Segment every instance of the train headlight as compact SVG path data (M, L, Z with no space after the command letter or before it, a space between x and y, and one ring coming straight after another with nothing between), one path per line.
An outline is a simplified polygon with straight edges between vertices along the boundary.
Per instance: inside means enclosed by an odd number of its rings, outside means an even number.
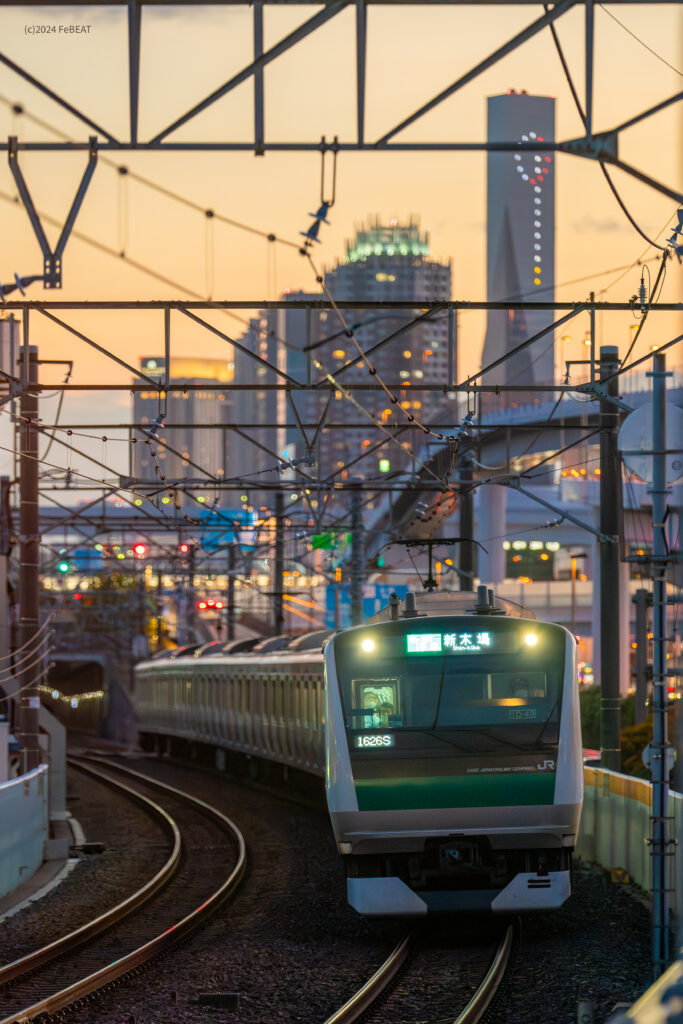
M538 642L538 636L534 633L529 633L525 635L524 640L527 645L531 647L535 646Z
M371 638L367 638L362 641L361 647L363 651L368 652L372 652L375 648L375 642Z

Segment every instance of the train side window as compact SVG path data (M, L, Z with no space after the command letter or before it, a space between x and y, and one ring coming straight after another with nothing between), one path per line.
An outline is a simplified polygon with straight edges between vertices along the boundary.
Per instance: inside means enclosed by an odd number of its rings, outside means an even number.
M310 726L313 731L318 731L319 713L319 708L321 691L317 684L317 681L313 680L312 679L310 692L311 696L310 711Z
M308 680L306 680L302 689L301 698L301 716L303 728L308 729L309 727L309 685Z
M400 703L400 681L398 677L377 679L352 679L352 707L350 713L349 727L355 729L388 728L402 724L402 717Z

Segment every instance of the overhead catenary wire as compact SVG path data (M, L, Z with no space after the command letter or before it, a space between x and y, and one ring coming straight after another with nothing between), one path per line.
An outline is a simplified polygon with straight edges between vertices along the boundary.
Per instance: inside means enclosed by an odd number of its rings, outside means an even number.
M660 54L648 45L643 39L630 29L613 14L604 4L599 2L597 6L654 57L678 75L683 77L683 71L671 64Z
M209 213L216 221L245 232L262 237L271 242L298 249L298 243L279 237L275 233L255 227L214 210L207 210L206 206L156 182L105 156L100 156L100 161L105 165L117 171L121 181L131 180L205 216ZM23 105L12 101L4 95L0 95L0 102L10 109L14 116L22 116L64 141L74 142L73 137L57 128L52 124L26 110Z
M49 642L41 645L41 649L35 649L28 654L14 665L9 666L0 673L0 685L4 685L7 682L17 677L17 674L23 675L41 661L45 657L47 653L53 649Z
M588 121L574 84L572 76L561 45L555 25L550 23L549 27L562 68L584 129L587 130ZM652 240L639 225L628 209L613 181L604 161L599 159L598 164L613 195L623 212L635 230L653 247L665 251L665 247ZM544 2L544 9L547 15L550 8L548 4Z
M70 443L56 436L56 431L60 430L69 436L77 436L93 440L100 439L103 443L111 439L106 435L93 435L75 431L65 427L49 427L53 432L51 436L50 444L55 440L80 456L94 463L110 473L115 474L115 470L102 461L79 449L74 449ZM150 438L145 438L143 443L147 444L160 476L171 497L173 497L173 492L166 482L166 478L158 462L155 451L151 446ZM203 474L213 483L221 483L218 478L191 460L187 460L193 467ZM155 442L179 458L184 458L181 453L161 439L155 437ZM21 422L31 422L26 418L7 409L0 409L0 411L5 413L15 420ZM113 438L123 443L130 444L141 443L135 438ZM177 511L195 525L196 520L190 520L174 500ZM44 461L46 452L41 456L40 461ZM62 469L66 467L56 467Z
M202 209L205 213L207 212L203 210L205 209L201 207L200 208L199 204L195 204L198 210ZM405 445L403 444L398 445L400 446L403 451L405 451ZM442 435L441 435L434 433L434 436L438 437L441 439L442 439ZM357 405L360 410L365 412L367 413L367 411L362 410L362 406L361 408L357 402L356 403ZM425 429L425 426L420 424L418 420L417 426L422 426L423 429ZM408 418L414 420L415 422L415 417L413 417L409 416ZM237 477L235 478L232 479L242 479L244 478ZM371 414L367 414L370 415L372 420L373 419L374 419ZM338 386L338 383L335 381L336 386ZM246 225L239 225L237 226L242 226L244 227ZM294 243L290 243L291 245L295 245ZM390 435L388 439L392 439ZM424 463L422 463L420 464L424 466ZM177 197L172 197L175 198L179 198ZM187 201L188 203L190 202L188 201ZM375 421L376 423L378 422L376 421ZM262 233L264 232L259 232ZM282 240L277 240L280 241Z
M663 285L666 272L666 264L668 252L664 252L658 271L657 276L645 309L642 314L638 327L624 356L620 362L622 367L626 364L629 357L634 348L649 314L651 307L655 300L655 294Z
M51 649L50 644L53 633L49 632L39 645L33 647L25 656L14 663L0 671L0 685L12 678L15 678L18 670L22 674L32 667L45 656L45 652Z
M49 615L36 632L31 639L27 641L19 647L15 648L10 654L0 656L0 663L13 658L22 651L30 647L34 646L37 639L43 632L49 628L52 621L53 616Z
M48 664L42 670L29 681L11 693L4 694L2 699L9 700L14 699L26 690L33 689L38 684L45 679L50 667L52 667L52 663Z

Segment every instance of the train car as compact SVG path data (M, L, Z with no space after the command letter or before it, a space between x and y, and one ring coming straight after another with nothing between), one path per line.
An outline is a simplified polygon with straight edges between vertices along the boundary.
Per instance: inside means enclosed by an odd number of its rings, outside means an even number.
M564 627L541 621L504 601L493 605L484 591L476 600L473 594L409 594L364 624L331 636L322 653L294 640L288 649L145 662L136 669L136 701L141 731L148 735L179 736L324 775L332 828L346 867L348 901L359 913L369 916L415 916L462 911L511 912L548 910L559 907L570 894L570 861L578 829L583 789L575 639Z
M453 614L453 602L436 595L420 595L419 605L387 610L371 622L336 635L326 648L327 796L335 838L346 860L348 900L363 915L410 915L467 910L501 913L558 908L570 895L570 862L578 830L583 788L575 639L564 627L512 614L460 594L461 614Z

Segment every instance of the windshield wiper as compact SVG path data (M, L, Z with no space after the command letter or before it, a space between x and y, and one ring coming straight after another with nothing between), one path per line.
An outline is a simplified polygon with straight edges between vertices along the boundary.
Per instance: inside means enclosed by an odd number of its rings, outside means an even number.
M559 696L556 700L549 713L538 734L534 740L534 747L540 744L544 733L551 720L551 718L557 709L559 701Z
M442 670L439 685L439 689L437 702L434 720L431 727L431 731L435 730L438 720L442 695L445 673L446 661L445 657L442 657Z
M422 731L426 735L432 736L440 741L465 753L472 753L472 751L467 747L457 743L456 742L441 735L433 728L430 730L424 729L418 731Z

